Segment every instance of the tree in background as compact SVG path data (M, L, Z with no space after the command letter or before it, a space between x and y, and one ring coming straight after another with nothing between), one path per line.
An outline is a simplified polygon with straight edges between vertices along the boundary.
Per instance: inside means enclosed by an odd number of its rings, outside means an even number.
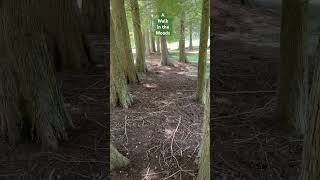
M137 72L146 72L147 70L145 62L144 50L143 45L143 39L141 28L141 23L140 16L139 5L137 0L129 0L130 4L132 16L133 25L134 37L136 49L136 68Z
M156 50L157 48L156 53L159 54L160 54L160 37L157 37L156 40Z
M161 52L161 59L160 61L161 65L167 66L168 65L169 65L168 55L168 51L166 37L164 36L160 36Z
M19 139L24 138L39 142L45 147L57 149L59 140L67 140L67 128L73 127L71 119L65 109L62 95L59 89L55 78L52 57L49 52L47 47L44 30L47 24L43 24L42 18L46 14L42 14L44 6L40 6L39 2L34 0L25 1L22 4L20 0L4 0L0 2L0 44L1 48L0 55L0 133L12 144L18 143Z
M193 29L192 22L190 22L189 27L189 50L192 51L193 49L193 42L192 44L193 38L192 37L193 35L192 34L193 32L192 27Z
M111 9L111 15L113 19L114 26L116 37L116 41L120 43L119 48L120 52L118 56L120 55L120 59L124 68L125 75L128 81L128 82L133 84L138 82L138 79L136 70L134 64L131 46L130 41L128 26L125 9L123 0L112 0L110 1Z
M299 0L283 0L282 9L281 40L281 48L280 82L278 92L277 115L278 121L285 127L296 127L296 129L302 133L304 133L305 127L307 94L308 86L307 75L308 71L306 50L307 48L307 15L308 3L303 3Z
M209 0L203 0L202 9L202 15L201 26L200 39L199 56L198 69L198 73L197 90L196 99L197 101L202 103L203 101L204 89L205 85L206 69L207 49L208 38L209 24L210 11Z
M181 10L180 21L180 30L179 47L179 61L185 63L187 62L187 58L185 50L185 14L184 10Z

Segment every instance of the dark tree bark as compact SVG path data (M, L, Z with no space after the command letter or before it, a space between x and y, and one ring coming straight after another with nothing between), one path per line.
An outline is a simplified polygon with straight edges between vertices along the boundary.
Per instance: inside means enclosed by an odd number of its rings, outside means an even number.
M307 51L307 9L308 3L303 3L299 0L283 0L282 7L281 43L281 54L280 77L280 86L278 92L278 102L277 111L278 121L285 127L296 127L296 129L302 133L304 133L305 127L306 111L307 105L306 107L308 88L308 80L307 76L308 70L306 49Z
M192 41L193 40L192 35L193 30L192 32L192 30L193 26L192 28L192 23L190 23L189 30L189 49L190 51L193 50L193 46Z
M185 13L184 10L181 14L180 19L180 31L179 48L179 61L185 63L187 62L187 59L185 49Z
M105 0L82 0L82 5L81 12L84 22L85 32L87 33L106 34L107 32L107 15L108 11L107 6L107 1Z
M45 39L45 35L43 31L44 27L41 21L41 13L39 16L39 2L35 0L26 1L16 0L4 0L0 2L0 43L2 47L0 54L0 129L1 135L7 139L10 143L14 144L24 137L40 143L45 147L57 149L59 140L67 140L67 134L66 129L73 126L72 122L64 107L63 98L59 89L54 75L52 59L48 51Z

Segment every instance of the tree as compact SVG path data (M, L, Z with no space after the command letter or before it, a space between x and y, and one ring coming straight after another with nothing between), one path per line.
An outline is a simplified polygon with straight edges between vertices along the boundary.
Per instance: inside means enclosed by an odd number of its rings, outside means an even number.
M148 28L146 28L145 31L145 40L146 54L148 56L150 56L151 52L150 43L150 37Z
M310 95L310 106L308 116L307 116L310 121L307 125L307 130L305 131L304 146L303 156L302 171L302 180L314 180L320 178L320 153L319 155L320 149L320 145L319 141L320 133L320 105L319 107L320 101L320 87L319 89L320 81L320 37L319 39L317 49L314 58L316 63Z
M118 151L111 143L110 145L110 170L112 170L116 168L119 168L127 166L129 164L129 160L125 157L119 152Z
M201 27L200 38L199 57L198 68L198 72L197 91L196 100L199 102L203 102L203 98L205 82L206 70L207 47L208 39L209 23L210 11L209 0L203 0L202 11Z
M88 62L91 61L89 51L86 50L86 46L85 37L82 29L80 12L76 5L76 1L54 0L50 1L38 1L40 8L36 10L39 12L46 34L46 38L48 46L50 52L53 56L56 62L62 66L57 69L65 68L63 69L79 69L87 66Z
M146 72L147 70L145 62L144 50L143 45L143 38L141 29L141 25L139 8L138 1L136 0L130 0L130 4L132 16L133 26L134 35L136 50L136 70L139 72Z
M207 84L206 97L204 118L203 125L202 136L202 140L201 147L199 152L200 158L199 163L199 167L198 180L206 180L210 179L210 82L208 79Z
M280 82L278 92L277 115L278 120L283 127L294 127L302 133L305 131L306 107L308 86L307 77L308 70L306 48L307 44L307 9L308 3L303 3L299 0L284 0L282 4L282 19L280 39L281 43L280 47L281 51L280 78Z
M168 54L168 50L167 46L166 37L164 36L160 36L161 52L161 61L160 59L161 65L167 66L168 64L169 66Z
M159 54L160 54L160 37L157 37L156 40L156 50L157 48L156 53Z
M81 12L84 22L85 31L86 33L105 34L107 33L107 27L106 25L108 20L107 15L107 1L105 0L82 0L82 5Z
M151 40L151 50L154 54L156 51L155 38L153 34L152 35L152 31L150 34Z
M127 78L128 82L133 84L138 82L138 79L136 71L134 64L131 46L130 41L128 26L125 9L124 6L124 1L122 0L112 0L110 1L111 9L111 14L114 25L115 32L116 36L116 41L120 43L119 48L120 46L120 52L117 56L121 56L122 65L124 66L124 70L126 78Z
M179 48L179 61L185 63L187 62L187 59L185 49L185 12L182 10L180 17L180 31Z
M256 3L255 5L255 0L241 0L241 4L245 6L247 6L251 8L255 7Z
M192 29L192 22L190 22L189 29L189 49L190 51L193 50L192 37L192 32L193 34Z
M20 0L4 0L0 2L0 44L1 48L0 55L0 132L12 145L22 140L27 139L39 142L45 147L56 149L60 140L67 140L67 128L73 127L72 121L64 107L63 98L58 86L55 78L52 57L49 52L46 43L44 30L44 26L41 19L43 14L39 14L41 6L39 6L38 1L33 0L21 2Z
M120 50L120 42L116 40L120 34L115 33L114 24L113 20L112 22L111 20L110 27L110 46L111 44L110 53L111 60L110 77L110 83L111 101L114 106L120 105L126 108L127 108L131 105L132 101L131 95L129 93L127 84L124 72L124 68L122 66L121 61L119 56Z

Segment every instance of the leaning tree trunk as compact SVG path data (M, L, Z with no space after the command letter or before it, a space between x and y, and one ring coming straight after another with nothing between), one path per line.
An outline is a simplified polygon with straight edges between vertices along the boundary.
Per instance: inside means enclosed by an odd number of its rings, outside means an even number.
M198 73L197 90L196 99L197 101L202 103L203 102L203 98L205 83L206 69L207 49L208 38L209 24L210 11L209 0L203 0L202 13L201 27L200 38L199 57L198 68Z
M160 36L161 50L161 59L160 61L161 65L167 66L168 64L169 66L168 55L168 50L167 46L166 37L164 36Z
M117 55L121 57L120 58L124 67L124 71L128 82L133 84L138 82L138 79L136 70L134 64L131 46L130 42L128 26L127 21L126 14L124 6L124 1L122 0L111 0L110 2L112 19L114 24L114 28L116 36L116 41L119 42L120 52L121 53Z
M83 0L82 3L82 7L81 12L84 23L85 31L86 33L105 34L107 33L107 27L106 25L108 20L107 19L107 10L106 6L107 2L106 0Z
M160 54L160 37L157 37L156 42L156 50L157 48L156 53L159 54Z
M311 121L306 124L306 129L305 133L304 144L303 160L302 167L302 176L301 180L311 180L320 179L320 153L319 155L320 149L320 105L319 107L320 101L320 44L320 39L319 37L318 46L314 56L316 64L311 88L309 110L310 110L308 114L307 119Z
M41 11L42 21L45 25L45 29L47 33L47 39L48 47L55 60L62 66L57 68L72 69L79 69L87 66L88 62L92 60L89 53L87 49L87 45L84 38L85 38L82 29L81 19L80 12L77 6L77 1L54 0L49 1L40 1Z
M3 0L0 6L0 42L1 46L0 57L0 130L1 136L5 137L11 144L15 144L21 139L30 139L41 144L45 147L56 149L58 145L58 140L67 140L67 134L66 129L73 126L72 122L64 107L63 98L56 81L51 57L48 51L43 30L44 28L40 19L38 2L34 0L27 1L15 0Z
M189 50L192 51L193 50L192 37L192 22L190 22L189 33Z
M179 61L185 63L187 62L186 54L185 49L185 13L184 10L181 14L180 19L180 31L179 48Z
M200 150L199 155L200 155L199 166L198 180L209 180L210 178L210 82L208 79L207 87L206 95L204 119L203 124L202 137L202 141Z
M307 58L307 20L306 16L308 3L302 4L300 0L284 0L282 4L282 14L281 37L281 54L280 77L280 86L278 92L278 104L277 111L278 121L285 127L294 127L302 133L304 133L305 127L306 108L308 84L307 73L308 73Z
M110 146L110 170L116 169L117 168L121 168L127 166L129 164L129 160L120 153L118 151L111 143Z
M118 34L115 33L114 25L113 21L111 21L110 26L110 46L111 44L110 53L110 59L111 63L110 74L110 83L111 101L114 106L120 105L123 107L127 108L131 105L132 101L132 99L129 93L127 84L124 72L120 62L121 62L119 55L120 51L120 42L116 41Z
M141 24L139 8L138 1L136 0L130 0L130 4L131 8L133 25L134 35L136 50L136 68L137 72L146 72L147 70L145 62L144 50L143 45L143 38L141 28Z

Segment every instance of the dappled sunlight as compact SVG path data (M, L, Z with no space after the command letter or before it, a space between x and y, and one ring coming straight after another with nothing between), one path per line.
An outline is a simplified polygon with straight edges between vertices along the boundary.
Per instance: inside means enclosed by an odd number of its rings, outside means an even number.
M142 178L143 176L142 180L155 180L159 179L158 174L160 173L155 172L152 168L151 170L149 166L148 168L146 168L142 170Z
M147 83L142 85L145 87L151 89L157 88L159 86L157 84L151 83Z
M166 139L171 139L174 134L175 130L174 128L166 128L164 131L164 135Z

